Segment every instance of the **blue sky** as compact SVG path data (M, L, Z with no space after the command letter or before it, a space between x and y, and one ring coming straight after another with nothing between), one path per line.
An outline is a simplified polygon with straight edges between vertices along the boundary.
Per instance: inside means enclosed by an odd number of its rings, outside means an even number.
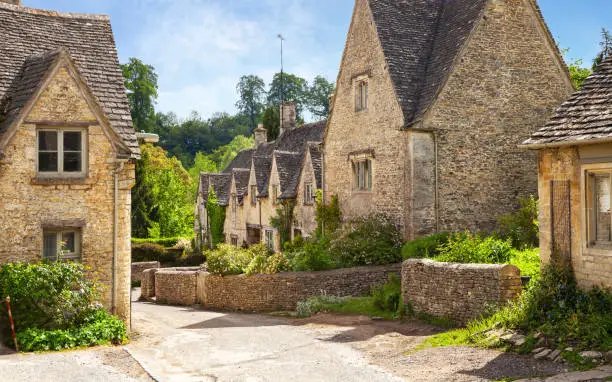
M320 74L335 82L352 10L355 0L60 0L22 0L25 6L63 11L107 14L111 17L121 61L125 62L130 57L137 57L154 66L159 76L159 98L157 108L163 112L174 111L180 117L186 117L192 109L207 117L218 111L234 112L236 97L235 84L242 74L257 74L268 83L280 66L278 32L285 36L285 70L310 80ZM562 47L570 47L568 58L583 58L588 65L599 50L600 33L602 26L612 31L612 0L538 0L551 31Z

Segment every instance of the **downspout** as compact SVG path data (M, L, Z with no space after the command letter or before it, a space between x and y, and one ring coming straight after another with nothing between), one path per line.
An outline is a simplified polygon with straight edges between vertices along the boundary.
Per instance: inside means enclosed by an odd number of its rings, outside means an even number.
M439 220L440 213L439 210L439 179L438 156L438 141L436 132L432 130L433 141L434 139L435 174L435 217L436 233L440 233Z
M321 162L322 184L321 182L322 188L322 205L327 205L326 202L326 172L325 163L326 159L325 152L325 144L322 145L321 154ZM321 222L321 233L322 235L325 231L325 222L323 219ZM315 181L316 183L316 178Z
M118 228L119 220L118 216L119 182L119 175L121 171L123 171L125 162L121 160L116 161L117 166L113 172L114 182L114 195L113 230L113 252L112 275L112 314L117 315L117 302L118 298L117 293L117 287L118 253Z

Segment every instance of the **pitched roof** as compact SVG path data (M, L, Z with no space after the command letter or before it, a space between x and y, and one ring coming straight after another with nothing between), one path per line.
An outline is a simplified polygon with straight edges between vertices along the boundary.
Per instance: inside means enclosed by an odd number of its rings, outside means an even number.
M238 198L239 203L242 203L244 196L247 195L250 176L250 169L234 169L232 172L235 181L236 189L236 194Z
M305 156L301 153L297 152L275 151L273 155L275 159L280 182L280 186L282 194L280 196L281 199L290 199L296 197L296 192L303 160Z
M254 165L259 197L268 197L268 191L267 187L271 168L271 156L253 156Z
M230 163L222 172L225 173L231 173L233 169L238 169L236 168L245 169L249 169L251 165L251 159L255 151L254 149L246 149L239 152L236 156Z
M532 135L523 145L527 147L536 148L546 146L558 146L598 140L612 140L612 55L602 62L591 76L586 79L580 90L576 92L564 103L558 109L550 121L541 129Z
M378 34L387 62L392 82L407 126L417 121L424 112L431 106L445 82L461 49L484 12L488 0L368 0Z
M310 145L310 154L312 163L314 170L316 181L316 189L323 189L322 180L323 182L322 175L322 153L320 149L317 145Z
M11 114L4 115L4 119L13 121L16 113L25 103L24 98L32 95L32 90L45 74L45 69L54 60L59 48L65 48L103 111L111 126L129 149L133 158L140 156L137 139L132 125L130 111L118 58L110 21L108 16L75 14L47 11L11 5L0 2L0 71L0 105L11 109Z
M208 194L210 187L212 187L216 197L220 206L225 206L229 205L229 194L232 176L232 174L219 173L200 173L200 193L202 193L203 200L203 204L206 204L208 200Z

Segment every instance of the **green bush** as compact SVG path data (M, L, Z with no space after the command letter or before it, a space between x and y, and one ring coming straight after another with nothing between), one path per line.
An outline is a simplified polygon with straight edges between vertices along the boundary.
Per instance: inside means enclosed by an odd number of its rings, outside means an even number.
M306 239L304 240L301 246L298 246L294 243L292 247L293 252L286 252L286 255L289 260L291 270L298 272L303 271L320 271L338 268L339 267L337 262L332 256L329 251L329 240L325 237Z
M289 266L289 262L285 255L281 253L276 253L271 255L259 253L251 261L245 270L244 273L248 275L261 274L275 274L280 272L284 272L290 270Z
M509 262L519 268L522 276L528 276L526 277L536 278L540 276L541 264L540 262L539 249L535 248L536 249L527 249L520 251L516 249L512 250Z
M501 218L498 223L498 234L502 239L510 240L513 246L518 249L531 248L535 248L539 246L538 200L532 196L528 198L523 198L519 199L520 207L516 213L506 215Z
M144 243L140 244L136 244L132 245L132 262L162 261L163 260L168 261L168 256L167 249L163 246L158 244L148 243Z
M459 233L451 235L447 243L442 245L438 248L439 254L435 259L442 262L469 263L494 264L499 264L508 263L513 249L510 241L501 240L491 236L484 238L477 234L473 234L466 231L465 233Z
M228 244L220 244L215 250L207 252L207 266L210 273L218 275L236 275L246 273L248 269L250 274L259 273L260 270L265 269L269 265L267 259L271 254L269 248L264 244L260 244L252 246L246 249Z
M84 268L82 264L71 262L36 263L32 264L15 263L0 265L0 299L10 295L12 311L17 332L30 328L64 329L80 323L83 317L96 307L96 300L98 296L98 289L94 283L86 280L84 276ZM6 304L0 304L0 316L6 317Z
M172 238L152 238L148 239L132 238L132 245L149 244L154 244L162 246L166 248L171 248L175 246L181 238L179 237Z
M409 259L432 258L439 254L438 248L448 242L450 235L449 233L438 233L408 242L402 247L402 257L404 260Z
M353 222L340 232L338 236L333 239L330 244L330 252L333 258L337 261L344 267L348 267L372 265L381 265L401 262L401 250L402 246L401 235L396 225L387 216L380 214L376 214Z
M26 352L43 351L57 351L69 348L111 344L122 344L127 340L125 324L117 318L110 315L102 309L98 309L88 313L84 318L80 326L63 329L54 329L28 328L17 333L17 339L21 350Z
M401 279L395 274L390 274L388 282L372 289L372 295L375 305L382 310L395 313L399 313L401 309Z

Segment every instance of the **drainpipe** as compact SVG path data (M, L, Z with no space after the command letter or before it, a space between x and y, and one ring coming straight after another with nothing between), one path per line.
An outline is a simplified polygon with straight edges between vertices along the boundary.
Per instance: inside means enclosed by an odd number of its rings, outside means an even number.
M432 135L434 142L434 146L435 168L435 217L436 233L440 233L439 220L439 215L440 217L439 208L439 180L438 157L438 140L436 132L432 130Z
M118 298L117 293L117 279L118 257L118 227L119 221L118 216L119 210L118 212L119 180L119 174L124 168L125 161L119 160L116 163L116 167L113 173L114 181L114 195L113 230L113 252L112 275L112 314L117 315L117 302Z
M326 206L326 172L325 163L326 159L325 152L325 146L326 145L322 144L321 149L321 174L322 178L321 182L322 188L322 205ZM325 223L326 222L322 221L321 225L322 235L324 231L325 233ZM316 183L316 178L315 180L315 185Z

